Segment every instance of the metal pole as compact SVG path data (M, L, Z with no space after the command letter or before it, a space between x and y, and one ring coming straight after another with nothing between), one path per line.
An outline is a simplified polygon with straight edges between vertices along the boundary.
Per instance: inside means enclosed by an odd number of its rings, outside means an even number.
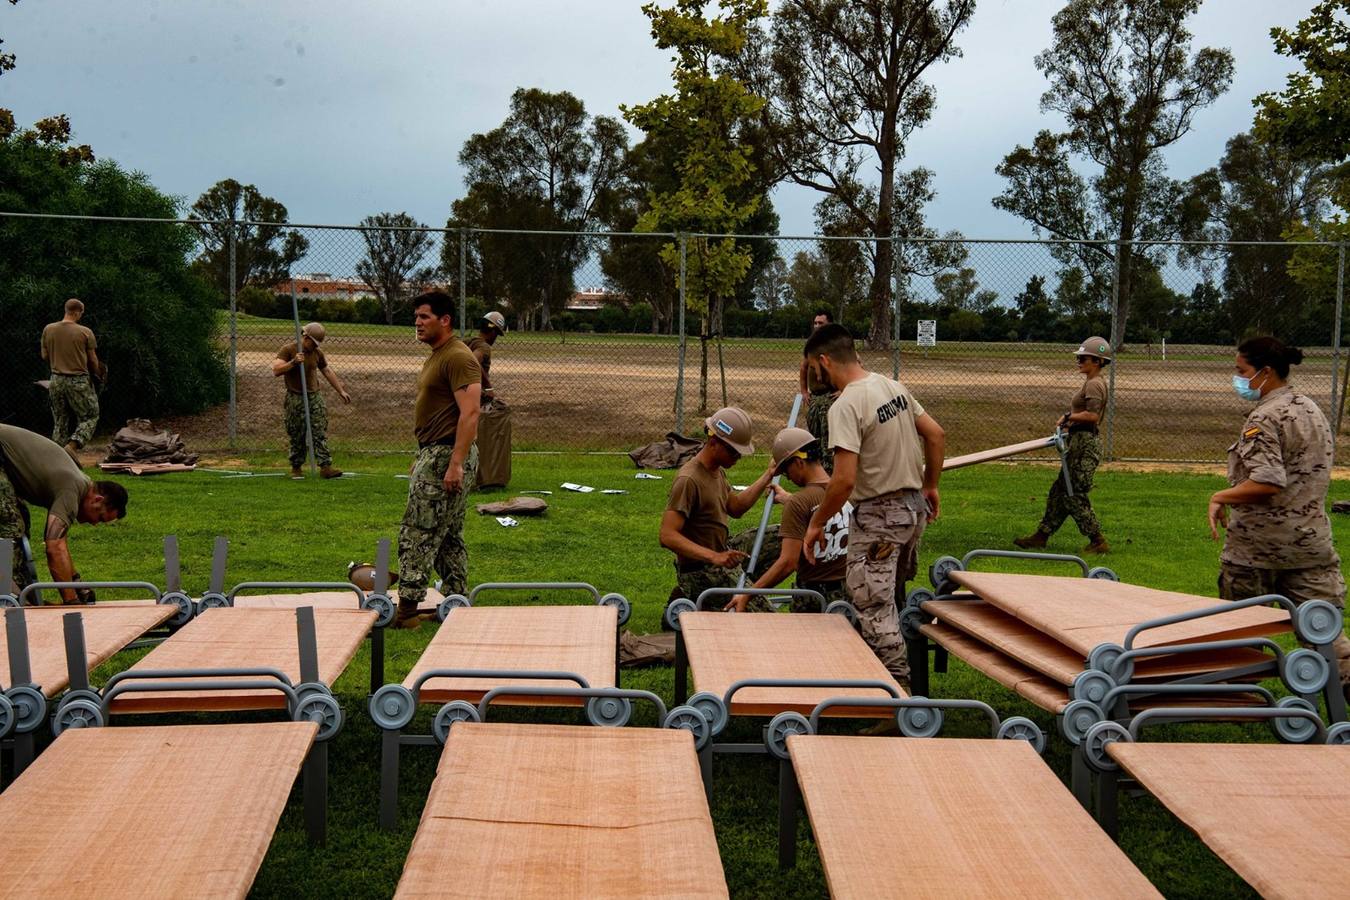
M299 367L301 386L301 392L305 423L307 455L310 467L311 475L315 474L316 466L314 451L310 408L305 364L301 363ZM298 304L295 288L295 280L293 274L290 280L290 289L297 349L297 353L304 353L303 337L298 314Z
M737 584L737 588L743 588L747 580L748 573L754 569L760 553L764 536L770 517L774 495L772 487L768 490L760 523L747 565L743 568ZM795 393L786 428L795 427L800 411L802 403L802 397L799 391ZM771 481L771 485L778 485L781 476L775 476Z
M462 333L467 334L466 290L467 268L467 244L469 229L464 227L460 232L459 259L459 298L460 328Z
M1346 245L1342 242L1338 247L1336 302L1333 333L1333 366L1331 388L1331 397L1334 427L1332 433L1333 459L1335 458L1336 443L1341 427L1344 398L1344 388L1338 394L1338 386L1344 291L1344 283L1346 252Z
M228 444L230 448L236 447L237 433L237 308L236 263L236 227L233 210L231 210L228 237L228 249L229 271L228 286L230 315L229 319L230 339L229 362L229 403L228 426Z
M684 415L684 394L683 387L686 353L686 313L687 235L682 232L677 238L679 243L678 318L679 337L678 368L675 405L676 409L675 432L683 435Z
M892 237L892 281L893 303L892 352L892 378L898 380L900 365L900 309L901 297L900 274L901 270L900 261L901 244L898 237Z
M1106 459L1112 461L1114 454L1114 425L1116 371L1119 364L1119 348L1124 344L1125 336L1121 331L1118 345L1112 347L1113 359L1109 369L1107 420ZM1119 311L1119 291L1122 242L1117 240L1113 265L1111 322L1110 327L1112 338L1116 336Z

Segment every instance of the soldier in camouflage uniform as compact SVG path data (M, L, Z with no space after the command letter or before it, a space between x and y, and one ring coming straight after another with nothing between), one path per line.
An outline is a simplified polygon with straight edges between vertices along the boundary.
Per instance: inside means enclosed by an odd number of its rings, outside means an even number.
M284 423L289 439L292 479L303 479L303 465L307 456L305 411L307 402L309 410L309 423L316 463L320 466L320 476L325 479L341 477L342 471L332 466L332 458L326 439L328 420L325 401L319 392L318 373L322 373L344 403L350 404L351 399L320 347L327 333L321 323L311 322L304 326L302 337L303 348L297 352L295 341L284 344L278 351L272 366L274 376L284 378L287 391L284 406Z
M97 341L92 331L79 323L84 311L84 305L80 300L73 298L66 301L62 320L47 325L43 330L40 344L42 358L49 363L51 373L49 396L53 419L52 441L63 447L79 465L77 453L93 436L99 417L99 400L92 378L106 378L106 369L96 353Z
M407 504L401 525L398 542L400 588L396 626L413 628L421 624L417 606L423 601L433 574L440 573L443 593L467 593L468 550L462 538L467 494L472 490L477 466L476 438L481 399L481 369L471 350L455 335L452 318L453 300L442 291L429 291L413 300L417 339L433 348L420 373L414 411L414 429L419 449L412 466Z
M1217 540L1220 529L1226 529L1218 582L1220 596L1231 601L1274 592L1297 603L1316 598L1343 607L1346 591L1340 559L1333 545L1330 522L1325 509L1333 457L1331 431L1325 416L1313 401L1291 389L1286 382L1290 365L1302 362L1302 351L1265 336L1246 341L1238 348L1234 389L1245 399L1258 401L1236 442L1228 448L1228 488L1211 495L1209 506L1210 533ZM1350 699L1350 642L1343 633L1333 644L1341 681Z
M750 509L769 485L773 472L772 464L747 490L733 493L724 472L742 457L753 453L751 419L743 410L727 406L705 420L708 439L696 455L682 466L672 484L669 500L660 525L660 544L675 554L676 585L668 601L683 597L696 601L706 589L738 586L744 574L740 564L748 554L728 547L728 516L739 518ZM662 615L663 627L669 627Z
M799 373L799 387L805 409L806 429L817 438L817 451L818 457L827 474L833 471L833 452L829 442L828 429L828 414L837 394L828 384L822 383L803 358ZM829 310L821 309L814 315L812 326L814 331L834 321Z
M846 583L858 615L861 634L901 687L909 687L909 665L900 631L897 599L904 596L904 585L916 572L919 540L929 520L937 518L939 507L938 487L945 444L945 433L903 384L862 368L849 330L834 324L821 327L807 342L804 353L820 378L840 391L829 415L830 441L835 452L835 468L805 531L802 550L808 562L816 565L824 560L817 548L830 546L829 526L851 501L853 509L848 525Z
M1076 351L1077 368L1085 377L1084 384L1071 400L1071 411L1060 418L1056 426L1068 430L1065 464L1074 493L1070 497L1060 476L1055 479L1047 496L1046 507L1041 523L1032 535L1014 539L1013 543L1024 550L1045 548L1048 540L1068 517L1072 517L1081 533L1090 540L1083 553L1105 554L1110 550L1089 498L1096 470L1101 461L1102 449L1098 427L1107 405L1108 389L1106 381L1101 375L1102 368L1111 363L1110 345L1103 337L1091 336Z

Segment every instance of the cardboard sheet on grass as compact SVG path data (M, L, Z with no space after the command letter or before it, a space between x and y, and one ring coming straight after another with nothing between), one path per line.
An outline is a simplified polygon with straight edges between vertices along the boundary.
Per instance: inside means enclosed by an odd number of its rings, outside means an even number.
M747 679L836 679L882 681L899 686L850 623L840 615L816 613L755 613L689 612L679 617L695 691L710 691L720 696L736 681ZM792 688L758 687L738 691L731 701L730 712L736 715L771 716L786 710L809 714L823 698L843 696L885 697L887 692L872 688ZM894 714L881 710L840 707L831 709L827 715L874 717Z
M792 735L787 745L803 794L832 898L952 897L1133 898L1161 896L1077 802L1026 741L980 739L907 739L828 735ZM901 837L902 846L881 836Z
M9 835L0 844L0 897L99 898L242 898L247 896L317 729L315 723L274 722L243 725L173 725L66 730L0 797L0 817Z
M529 516L536 516L541 515L547 511L548 505L546 501L535 497L517 497L507 500L475 505L476 512L481 515L506 516L516 515Z
M522 670L571 672L585 677L591 687L614 687L617 632L617 610L610 606L564 606L474 607L453 609L402 683L410 690L421 673L434 669ZM423 686L419 699L424 703L440 703L457 698L477 702L493 687L511 684L558 687L577 686L572 682L545 680L433 678ZM528 698L528 705L578 706L583 701Z
M91 671L130 643L165 622L176 613L177 608L166 604L146 604L124 602L76 606L25 607L25 618L33 683L37 684L48 698L64 691L69 685L64 636L63 615L70 612L82 613L88 662L87 669ZM5 617L0 613L0 683L9 686L10 672Z
M206 610L132 666L130 671L196 668L271 667L286 673L294 685L301 683L295 611L291 609L255 608L219 608ZM212 690L200 691L127 693L112 702L113 712L229 711L285 708L286 696L274 690ZM356 609L315 608L315 619L320 681L331 686L349 664L376 619L375 612Z
M1106 752L1203 840L1216 854L1265 898L1325 898L1345 896L1350 884L1350 747L1322 745L1222 744L1178 744L1112 742Z
M1118 582L1085 578L957 571L950 574L951 580L982 598L986 602L1023 621L1086 657L1096 645L1106 642L1121 643L1130 628L1146 620L1216 606L1223 602L1215 598L1166 591ZM1135 643L1140 647L1223 639L1266 636L1289 632L1292 626L1286 610L1267 607L1250 607L1145 631Z
M479 898L488 897L611 898L726 898L728 893L691 735L683 731L634 727L619 728L462 722L451 730L399 883L397 897Z

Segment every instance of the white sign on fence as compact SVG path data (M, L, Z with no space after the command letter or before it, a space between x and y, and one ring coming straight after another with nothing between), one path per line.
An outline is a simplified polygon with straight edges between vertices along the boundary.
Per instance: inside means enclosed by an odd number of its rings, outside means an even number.
M921 347L935 347L937 342L936 333L936 320L919 320L917 327L917 344Z

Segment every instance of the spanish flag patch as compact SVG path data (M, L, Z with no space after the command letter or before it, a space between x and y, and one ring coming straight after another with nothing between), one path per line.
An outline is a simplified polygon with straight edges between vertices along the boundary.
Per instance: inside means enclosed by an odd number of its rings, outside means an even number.
M1253 427L1244 431L1242 435L1243 439L1251 439L1259 435L1261 431L1259 427Z

